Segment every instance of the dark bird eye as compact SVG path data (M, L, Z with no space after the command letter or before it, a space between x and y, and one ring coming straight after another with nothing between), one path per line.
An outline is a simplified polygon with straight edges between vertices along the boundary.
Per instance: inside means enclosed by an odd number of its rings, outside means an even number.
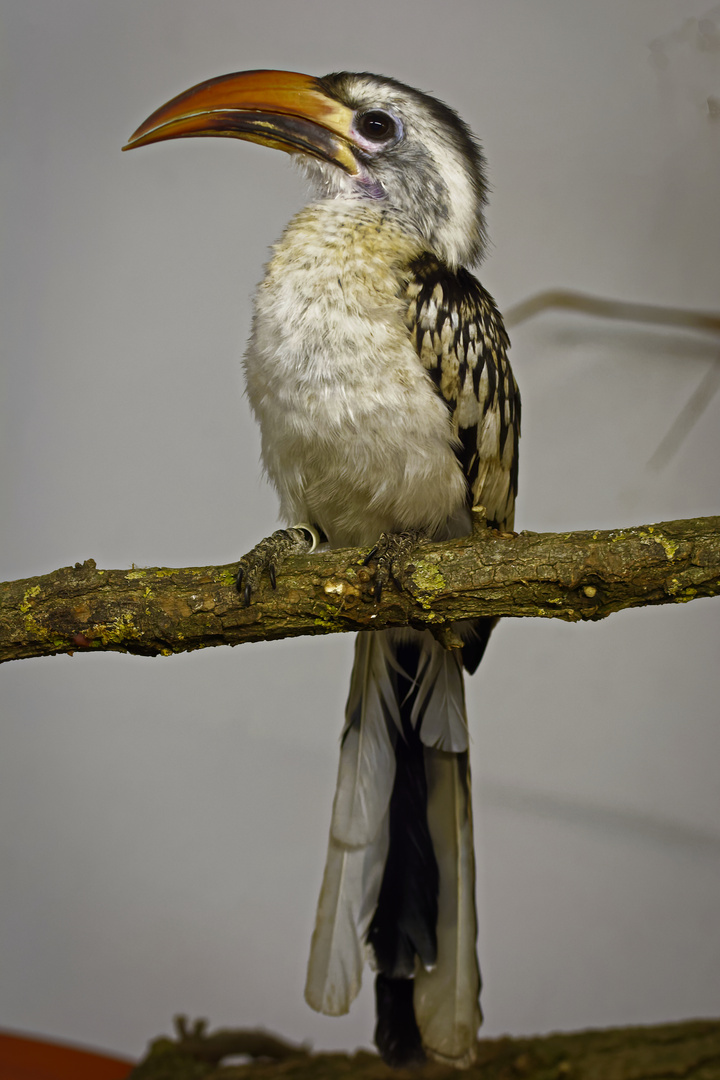
M385 141L397 134L397 125L393 117L381 110L371 110L358 116L356 122L356 128L359 134L372 141L379 142Z

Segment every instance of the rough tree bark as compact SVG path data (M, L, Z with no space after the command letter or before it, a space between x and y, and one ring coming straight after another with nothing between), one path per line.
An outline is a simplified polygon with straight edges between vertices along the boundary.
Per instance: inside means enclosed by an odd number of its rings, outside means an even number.
M487 528L480 512L472 536L445 544L421 544L400 576L403 589L387 587L379 603L372 596L373 567L362 564L365 553L352 549L321 552L308 557L286 560L274 592L266 580L246 609L234 588L236 565L175 569L99 570L92 560L42 576L0 585L0 661L59 653L112 650L147 655L168 654L212 646L295 636L410 625L430 628L450 647L458 643L449 627L450 621L479 615L559 618L570 621L597 620L626 607L683 602L720 593L720 516L620 529L548 534L527 532L501 535Z

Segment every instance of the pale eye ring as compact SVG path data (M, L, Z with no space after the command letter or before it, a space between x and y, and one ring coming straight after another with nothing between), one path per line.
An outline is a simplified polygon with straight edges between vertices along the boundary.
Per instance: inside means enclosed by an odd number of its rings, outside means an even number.
M378 143L383 143L398 137L400 133L399 125L395 118L385 111L378 109L373 109L359 114L355 121L355 128L359 135L371 142Z

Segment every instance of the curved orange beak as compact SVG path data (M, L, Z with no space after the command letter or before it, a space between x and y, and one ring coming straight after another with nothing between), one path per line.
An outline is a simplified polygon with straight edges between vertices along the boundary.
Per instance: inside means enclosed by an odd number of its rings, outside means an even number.
M237 138L270 146L292 153L307 154L336 165L352 174L358 173L358 163L352 149L351 129L353 112L325 92L318 80L304 74L269 70L256 70L225 75L201 83L180 94L154 112L132 135L124 150L169 139L199 136L220 136Z

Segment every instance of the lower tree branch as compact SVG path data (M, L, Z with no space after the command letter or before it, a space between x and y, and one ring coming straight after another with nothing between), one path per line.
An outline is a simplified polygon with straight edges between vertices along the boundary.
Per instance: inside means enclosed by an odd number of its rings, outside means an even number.
M654 1026L585 1031L527 1038L480 1039L476 1064L464 1073L432 1063L412 1071L390 1069L374 1054L363 1051L350 1055L338 1053L312 1053L308 1048L289 1044L264 1031L222 1030L207 1034L203 1021L188 1028L181 1017L177 1022L177 1041L164 1037L153 1042L145 1059L134 1069L129 1080L262 1080L348 1077L354 1080L391 1080L415 1075L420 1080L451 1080L460 1076L469 1080L646 1080L716 1080L720 1075L720 1020L704 1020ZM224 1059L243 1055L257 1060L242 1065L222 1064Z
M458 643L449 627L452 621L480 616L548 617L571 621L598 620L627 607L683 602L720 593L720 517L697 518L624 529L562 533L499 534L487 527L479 512L472 536L443 544L421 543L406 567L397 569L400 588L386 588L379 603L372 596L373 568L362 563L365 553L352 549L326 551L284 562L274 592L266 580L246 609L234 586L236 565L175 569L100 570L92 560L45 575L0 585L0 661L83 650L114 650L146 655L168 654L212 646L293 636L404 626L432 629L450 647Z

